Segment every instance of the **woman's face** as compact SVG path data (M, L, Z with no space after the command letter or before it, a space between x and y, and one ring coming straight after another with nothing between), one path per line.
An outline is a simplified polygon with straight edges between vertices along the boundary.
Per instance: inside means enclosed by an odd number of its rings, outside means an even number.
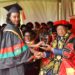
M18 26L18 25L20 21L20 14L17 12L12 12L10 16L10 18L11 22L17 26Z
M67 30L66 29L64 26L58 26L56 30L57 30L57 33L58 35L63 37L66 33Z
M29 43L30 39L30 33L28 32L26 32L24 37L26 42L27 40Z

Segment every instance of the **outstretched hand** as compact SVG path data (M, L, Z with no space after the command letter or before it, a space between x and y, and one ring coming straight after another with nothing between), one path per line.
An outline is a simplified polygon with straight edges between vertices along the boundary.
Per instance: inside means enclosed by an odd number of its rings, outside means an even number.
M46 51L51 51L52 49L52 47L50 45L46 44L44 48L44 45L43 47L39 47L42 49Z
M45 42L41 41L40 42L36 44L30 45L28 46L34 48L35 47L39 47Z

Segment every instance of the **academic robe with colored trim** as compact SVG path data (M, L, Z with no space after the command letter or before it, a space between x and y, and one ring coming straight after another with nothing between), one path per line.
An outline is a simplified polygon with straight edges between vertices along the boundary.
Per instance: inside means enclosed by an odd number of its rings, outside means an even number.
M9 24L7 24L7 25L4 29L2 35L1 33L0 42L0 75L24 75L24 70L23 72L24 68L23 70L23 65L21 64L26 63L29 61L31 54L31 53L27 45L26 46L23 40L22 36L19 29L13 25ZM4 73L6 70L7 72L4 74Z
M75 75L75 35L71 34L68 39L64 48L63 52L62 56L63 54L62 62L60 66L59 73L59 75Z
M70 34L70 35L66 41L63 49L54 49L53 53L55 54L53 55L61 55L62 56L62 60L60 66L59 64L59 68L58 75L75 75L75 35L74 34ZM48 56L50 55L46 53L46 56Z

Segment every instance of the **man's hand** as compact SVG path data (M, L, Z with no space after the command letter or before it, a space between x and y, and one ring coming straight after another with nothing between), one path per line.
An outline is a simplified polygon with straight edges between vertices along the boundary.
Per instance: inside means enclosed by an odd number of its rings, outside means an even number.
M42 49L46 51L51 51L52 49L52 47L50 45L46 44L44 48L44 45L43 47L39 47Z

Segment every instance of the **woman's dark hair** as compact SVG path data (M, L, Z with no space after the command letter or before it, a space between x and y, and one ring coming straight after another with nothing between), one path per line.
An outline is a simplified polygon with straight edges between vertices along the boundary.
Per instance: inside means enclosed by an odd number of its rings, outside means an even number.
M53 26L53 22L52 21L48 21L47 24L48 25L52 28Z
M52 21L48 21L47 24L48 28L53 30L52 31L52 32L56 32L56 29L55 31L54 25Z
M32 30L33 26L34 27L32 22L28 22L26 25L26 27L28 30Z
M12 22L10 20L10 17L11 13L8 13L7 15L6 22L8 23Z
M40 23L39 22L35 22L35 26L36 28L40 28Z
M43 28L47 28L47 24L43 22L42 21L41 25Z

